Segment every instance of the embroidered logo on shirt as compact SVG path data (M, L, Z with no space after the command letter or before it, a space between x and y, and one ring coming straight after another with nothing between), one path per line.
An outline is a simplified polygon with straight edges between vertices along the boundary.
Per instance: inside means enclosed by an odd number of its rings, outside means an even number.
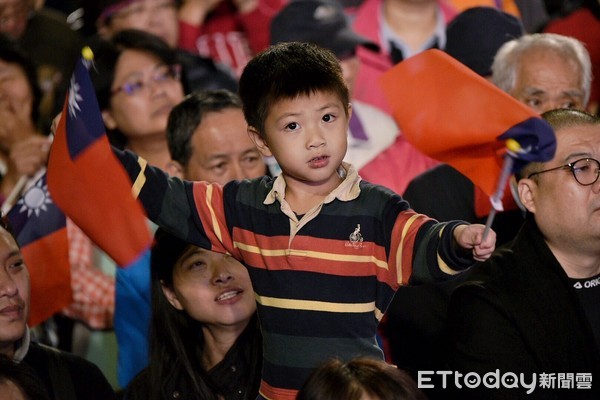
M347 247L352 247L356 249L360 248L362 247L363 237L360 232L360 224L357 224L357 226L354 231L350 234L349 238L349 242L345 243Z

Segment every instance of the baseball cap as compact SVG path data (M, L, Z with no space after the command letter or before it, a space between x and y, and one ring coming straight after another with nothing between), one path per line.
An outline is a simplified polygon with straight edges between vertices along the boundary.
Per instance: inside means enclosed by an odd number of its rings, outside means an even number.
M500 10L490 7L474 7L466 10L455 17L448 25L446 31L447 38L444 51L482 76L491 76L491 66L496 53L501 46L506 42L522 36L524 31L521 21L517 18Z
M379 51L379 46L370 40L357 34L350 28L347 17L341 5L335 1L325 0L297 0L289 3L274 17L271 23L271 44L276 44L282 42L309 42L330 50L338 57L351 53L358 45L374 51Z

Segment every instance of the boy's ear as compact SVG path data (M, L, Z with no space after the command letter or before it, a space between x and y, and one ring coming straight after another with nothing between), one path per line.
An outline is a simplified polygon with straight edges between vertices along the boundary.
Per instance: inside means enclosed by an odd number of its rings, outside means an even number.
M167 164L165 168L165 173L166 171L168 175L172 177L176 177L180 179L184 179L184 169L182 165L177 161L173 160L170 160Z
M348 103L348 119L349 121L352 115L352 103Z
M175 309L179 310L183 310L183 307L172 288L167 286L161 280L160 285L161 283L161 287L163 294L167 300Z
M268 157L273 156L266 142L254 127L248 126L247 131L251 139L259 151L264 157Z
M102 111L102 117L106 128L111 130L116 129L117 124L110 111Z
M524 207L531 213L535 213L536 208L535 205L535 195L536 197L538 187L536 182L531 179L524 179L526 178L518 180L517 186L519 198Z

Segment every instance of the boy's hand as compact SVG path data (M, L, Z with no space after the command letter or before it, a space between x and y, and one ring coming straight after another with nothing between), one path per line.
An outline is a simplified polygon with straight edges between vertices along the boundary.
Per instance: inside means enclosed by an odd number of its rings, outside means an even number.
M489 231L484 242L482 242L482 239L485 226L480 224L466 224L457 226L453 232L455 241L460 247L466 250L472 250L473 259L477 261L483 261L489 258L495 249L496 233L492 230Z

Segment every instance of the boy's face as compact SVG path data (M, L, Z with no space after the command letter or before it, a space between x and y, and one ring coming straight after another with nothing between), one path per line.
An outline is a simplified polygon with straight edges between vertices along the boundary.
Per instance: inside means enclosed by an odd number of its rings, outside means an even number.
M331 191L339 184L340 180L337 170L346 154L347 146L347 133L351 105L343 104L335 93L321 91L308 96L303 95L290 99L281 99L272 105L265 121L262 139L253 128L249 128L251 135L263 156L274 156L285 175L287 185L301 184L322 187L325 192Z

